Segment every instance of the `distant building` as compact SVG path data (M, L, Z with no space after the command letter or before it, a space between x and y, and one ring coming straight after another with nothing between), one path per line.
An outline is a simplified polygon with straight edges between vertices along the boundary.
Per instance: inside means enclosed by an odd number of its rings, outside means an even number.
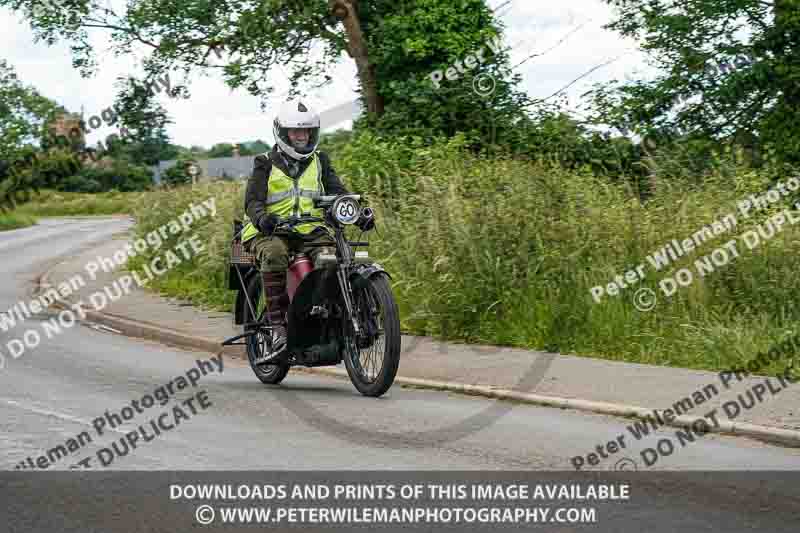
M216 179L247 179L252 173L254 156L243 156L241 157L231 157L207 159L200 159L196 160L196 164L201 170L199 182L203 182ZM172 167L178 162L175 160L160 161L158 165L151 167L154 174L154 182L160 183L163 172Z
M80 131L77 141L83 143L85 139L83 131L81 127L81 115L74 113L60 113L50 126L50 132L55 139L62 135L70 140L77 139L73 132L75 130Z

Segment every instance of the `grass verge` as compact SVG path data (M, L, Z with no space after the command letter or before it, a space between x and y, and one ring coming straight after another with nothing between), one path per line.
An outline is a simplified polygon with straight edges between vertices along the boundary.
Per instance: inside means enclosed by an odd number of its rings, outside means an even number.
M5 213L0 213L0 231L6 231L28 227L36 224L36 218L32 216L12 211Z
M134 193L130 192L114 192L90 194L86 193L71 193L51 191L42 191L39 195L35 195L31 201L20 206L16 209L16 213L37 217L131 214L135 204L150 195L157 193L147 192Z
M747 170L720 173L695 184L656 179L646 205L626 186L592 176L587 172L571 172L537 163L506 159L485 160L460 152L443 151L425 158L424 164L406 171L393 202L378 196L386 187L366 190L380 222L380 234L372 234L370 254L391 272L404 331L452 340L527 348L648 364L715 370L740 366L787 337L798 333L800 276L795 264L800 250L800 225L787 224L757 247L748 250L742 239L743 233L763 231L766 219L789 207L789 197L748 217L738 216L734 228L711 237L698 248L657 271L646 258L673 240L683 241L727 214L737 213L737 200L766 191L771 179ZM188 205L215 196L218 216L201 220L192 230L206 245L205 251L153 282L157 290L215 310L231 310L234 294L225 287L232 219L242 213L243 183L218 183L160 193L136 204L137 232L140 238L185 211ZM592 287L602 286L642 264L646 278L597 303L591 296ZM698 263L734 238L739 255L699 276ZM662 293L660 282L683 268L693 271L694 281L668 297ZM651 311L640 311L631 299L640 288L651 289L659 302ZM787 354L760 372L782 371L795 355ZM364 183L363 177L344 174L346 183ZM136 257L139 264L155 256ZM413 184L413 190L403 191L404 183Z

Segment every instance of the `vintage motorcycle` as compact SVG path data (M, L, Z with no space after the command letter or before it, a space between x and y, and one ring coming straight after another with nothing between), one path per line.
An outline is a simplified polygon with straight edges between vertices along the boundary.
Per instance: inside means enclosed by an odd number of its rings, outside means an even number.
M272 329L267 318L262 280L253 256L244 251L240 238L242 223L235 220L228 288L238 291L235 306L235 324L243 326L244 332L223 342L224 346L245 345L250 365L257 377L265 384L279 384L292 366L332 366L344 361L347 372L355 388L365 396L380 397L391 387L398 370L401 348L401 339L398 310L389 282L390 277L380 264L370 261L367 251L354 251L355 248L368 246L368 242L353 242L346 239L345 228L356 223L361 217L374 218L373 210L359 206L360 195L347 194L335 196L321 196L314 199L315 207L323 209L324 217L302 216L283 218L273 234L286 237L289 250L286 291L280 300L287 319L287 337L285 347L274 351ZM336 254L319 253L316 265L301 248L309 246L293 228L309 222L319 224L327 231L332 240L310 245L335 248Z

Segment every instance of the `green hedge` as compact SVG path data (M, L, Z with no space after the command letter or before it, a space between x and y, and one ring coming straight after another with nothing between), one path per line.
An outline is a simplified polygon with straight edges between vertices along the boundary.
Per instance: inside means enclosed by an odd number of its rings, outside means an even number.
M720 370L749 360L758 352L798 330L800 278L796 264L800 248L800 228L790 225L762 247L744 251L733 262L668 298L660 296L658 281L760 222L777 208L742 222L730 236L719 237L662 272L654 272L645 257L673 239L682 240L723 215L734 211L737 200L767 188L774 176L729 166L700 183L658 176L649 181L650 197L644 205L629 186L594 176L589 169L569 171L560 167L505 158L486 159L461 150L456 141L424 149L363 137L348 148L341 148L336 165L349 189L366 194L377 213L380 233L372 235L371 255L391 271L405 331L465 341L505 345L645 363ZM224 288L232 218L241 215L244 184L221 183L154 193L134 209L140 237L170 220L190 205L215 195L219 212L216 219L205 219L194 231L207 243L207 250L191 263L184 263L155 284L157 289L215 309L230 310L233 294ZM645 262L647 279L619 295L594 303L590 290ZM638 311L631 300L638 288L649 288L659 295L659 304L650 312Z

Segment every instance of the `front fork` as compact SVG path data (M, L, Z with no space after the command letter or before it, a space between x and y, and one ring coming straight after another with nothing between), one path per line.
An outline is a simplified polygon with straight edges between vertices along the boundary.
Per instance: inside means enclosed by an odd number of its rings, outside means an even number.
M339 253L339 263L337 267L337 278L345 306L346 312L357 339L361 332L361 329L355 316L352 298L352 294L351 285L348 278L349 267L352 263L352 255L350 247L345 238L343 231L339 230L335 233L335 238L337 245L337 249Z
M347 267L340 264L337 269L337 277L344 302L347 316L351 323L354 332L357 338L361 334L361 330L355 315L352 299L351 285L347 275Z

